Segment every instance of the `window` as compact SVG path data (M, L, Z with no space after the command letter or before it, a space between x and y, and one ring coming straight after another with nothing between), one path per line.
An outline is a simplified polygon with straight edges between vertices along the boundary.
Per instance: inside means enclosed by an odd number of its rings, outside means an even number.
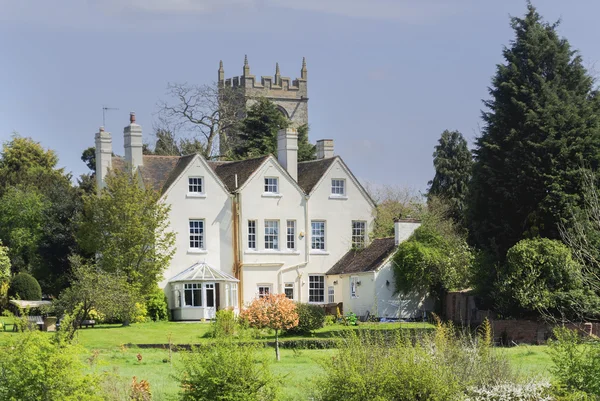
M345 196L345 180L343 179L332 179L331 194L337 196Z
M198 307L202 306L202 296L201 291L202 283L191 283L189 284L184 284L184 306L189 307Z
M215 307L215 284L211 283L207 283L206 285L205 283L206 301L206 306L209 307Z
M325 299L324 293L325 291L325 275L309 275L309 302L314 303L323 303Z
M284 286L284 292L287 298L293 300L294 298L294 283L285 283Z
M288 220L287 223L286 247L289 250L295 250L295 239L296 225L296 221L294 220Z
M278 250L280 245L278 243L279 239L279 220L265 220L265 249Z
M238 284L236 283L232 283L231 286L231 296L232 304L231 306L237 307L238 305Z
M355 276L354 277L350 277L350 292L351 298L358 298L357 289L359 281L359 278Z
M334 293L334 288L333 286L329 286L328 289L328 303L333 303L335 302Z
M175 302L175 306L176 308L180 308L181 306L181 293L179 290L175 290L174 293Z
M278 178L274 177L268 177L264 179L265 187L264 193L273 193L277 194L279 192L278 189Z
M237 283L226 283L225 286L226 305L224 306L227 308L233 307L237 307L238 300L237 297Z
M311 238L311 249L316 250L325 250L325 221L311 221L311 229L312 233Z
M188 180L188 193L193 194L201 194L204 192L203 183L203 178L201 177L189 177Z
M352 248L364 248L365 244L366 236L366 221L352 221Z
M254 220L249 220L248 223L248 249L256 250L256 221Z
M258 297L261 298L262 298L272 293L271 288L272 290L272 285L268 284L268 285L261 284L260 286L259 284L257 288L258 292Z
M189 239L190 249L204 249L204 220L189 220Z

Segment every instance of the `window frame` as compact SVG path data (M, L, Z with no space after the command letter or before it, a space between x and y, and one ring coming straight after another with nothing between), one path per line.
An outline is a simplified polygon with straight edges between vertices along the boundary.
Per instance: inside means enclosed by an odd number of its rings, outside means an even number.
M288 299L294 300L295 298L295 286L293 282L288 282L284 283L284 293ZM291 290L291 298L289 295L287 291L290 290Z
M329 303L335 303L335 289L333 285L331 285L327 287L328 304Z
M203 307L203 286L201 282L194 282L192 283L184 283L183 294L183 299L181 303L181 307L190 308L198 308ZM187 296L186 296L189 291L191 295L191 305L187 305ZM195 306L196 294L199 294L199 304Z
M296 220L287 220L286 223L286 249L289 251L295 251L296 249Z
M278 251L280 248L279 242L280 230L280 221L275 219L264 219L264 250ZM274 224L274 226L270 228L270 224ZM275 232L270 232L267 230L272 230Z
M309 274L308 277L309 285L308 289L309 291L309 295L308 302L310 303L321 304L325 303L325 274ZM312 280L316 278L320 280Z
M367 226L367 222L363 220L353 220L352 225L351 240L352 248L362 249L366 246L367 238L367 232L366 228ZM357 230L356 224L362 224L362 234L357 234ZM355 241L360 237L360 242Z
M277 177L264 177L264 193L269 194L279 194L279 178Z
M247 222L247 246L249 250L257 250L257 229L258 227L257 220L250 220L250 218ZM253 232L250 232L252 228ZM252 243L255 246L251 246ZM252 225L253 227L250 226Z
M349 285L350 291L350 295L352 299L354 299L359 298L358 291L358 282L360 281L358 276L350 276L350 287Z
M205 194L204 177L202 176L188 176L188 195L191 196L200 196ZM195 191L191 190L192 188L193 187L200 187L200 191ZM192 183L192 180L199 180L199 183Z
M263 298L267 296L268 295L273 294L273 285L268 283L259 283L261 284L257 284L257 299ZM263 289L262 294L261 292L261 288ZM268 291L264 291L265 288Z
M206 249L205 235L206 229L205 219L188 219L188 240L189 250L194 251L205 251ZM192 227L192 223L201 223L201 227ZM195 233L191 232L194 228L201 232ZM198 247L194 246L197 241Z
M332 178L331 181L331 193L330 195L334 197L346 197L346 179L340 178ZM341 194L339 191L340 187L341 189ZM339 185L335 185L337 184L341 184L341 186Z
M311 220L311 251L319 251L323 252L327 250L326 245L327 245L326 238L326 220ZM315 233L315 224L322 224L322 233L319 232L316 236ZM321 239L321 242L317 242L316 239ZM314 247L319 245L320 243L320 247Z

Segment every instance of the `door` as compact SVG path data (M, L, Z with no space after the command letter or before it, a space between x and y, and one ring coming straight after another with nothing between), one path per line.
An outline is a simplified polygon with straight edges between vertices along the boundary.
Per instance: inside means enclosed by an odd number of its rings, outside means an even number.
M221 308L221 303L220 284L216 282L215 287L216 306L216 310L220 310Z
M216 292L214 283L205 283L206 309L206 315L208 319L214 319L216 311Z

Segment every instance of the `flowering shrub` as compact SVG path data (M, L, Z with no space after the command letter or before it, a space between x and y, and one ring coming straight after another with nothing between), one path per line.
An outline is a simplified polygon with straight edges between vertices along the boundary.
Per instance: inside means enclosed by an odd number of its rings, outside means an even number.
M551 385L547 382L528 382L530 383L520 384L509 383L477 388L468 388L465 401L550 401L554 400L551 394Z
M282 330L288 330L298 325L299 321L299 317L296 308L296 304L291 300L287 298L285 294L270 294L264 297L256 299L244 310L240 313L240 318L246 321L250 327L259 328L269 328L275 330L276 342L276 359L280 361L279 346L279 332Z

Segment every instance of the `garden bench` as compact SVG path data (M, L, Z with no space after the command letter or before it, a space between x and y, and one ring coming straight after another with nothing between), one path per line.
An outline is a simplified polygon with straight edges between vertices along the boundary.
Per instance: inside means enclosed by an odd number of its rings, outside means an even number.
M42 316L27 316L27 321L30 328L34 328L34 327L42 331L44 324Z
M90 325L93 329L96 323L95 320L82 320L80 324L79 325L80 329L82 327L88 328Z

